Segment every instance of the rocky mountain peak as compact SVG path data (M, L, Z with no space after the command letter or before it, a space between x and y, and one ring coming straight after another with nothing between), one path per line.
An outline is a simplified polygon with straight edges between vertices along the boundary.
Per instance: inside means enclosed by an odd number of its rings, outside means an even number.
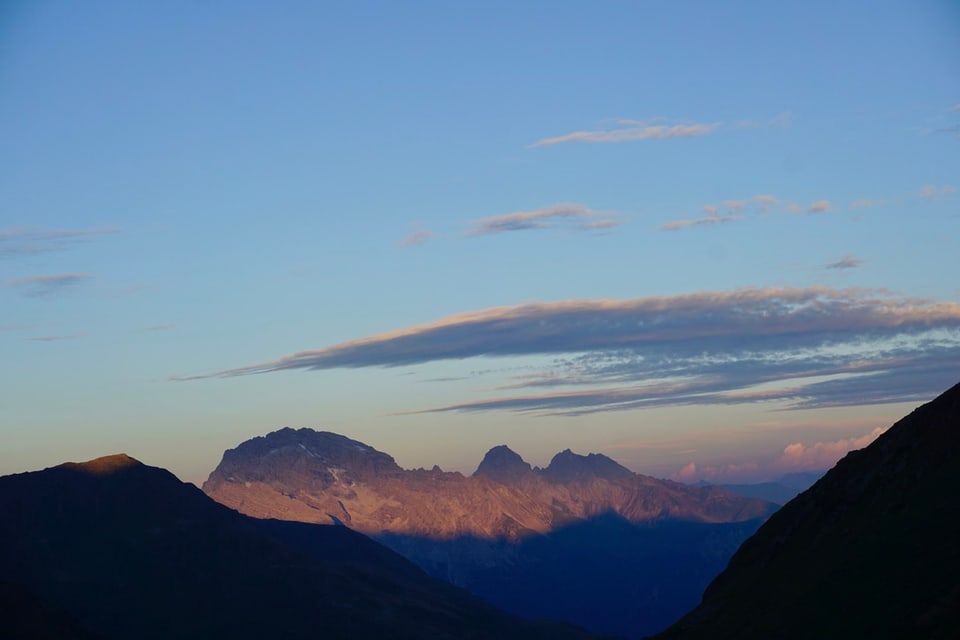
M608 457L601 454L590 453L586 456L574 453L569 448L554 456L547 468L541 471L541 475L552 482L564 483L572 481L599 478L610 480L615 480L632 477L634 473Z
M531 473L533 468L518 454L505 445L500 445L489 449L473 475L486 477L503 484L509 484Z
M222 460L207 482L259 482L288 481L293 473L305 486L355 483L378 477L394 477L403 471L391 456L363 443L335 433L304 428L296 429L286 427L263 436L252 438L225 452Z

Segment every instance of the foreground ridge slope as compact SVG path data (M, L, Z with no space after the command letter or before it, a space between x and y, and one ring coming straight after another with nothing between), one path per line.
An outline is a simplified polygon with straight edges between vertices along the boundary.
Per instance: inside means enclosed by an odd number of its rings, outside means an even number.
M960 491L960 388L959 384L897 422L868 447L848 454L824 477L777 512L736 552L728 567L706 590L701 604L658 638L665 640L780 638L915 638L946 639L960 637Z
M60 638L78 640L162 639L361 638L559 638L580 639L589 635L567 624L529 622L498 610L466 592L429 576L395 553L349 528L253 519L226 508L163 469L147 466L123 454L80 463L68 463L41 471L0 477L0 609L0 637Z

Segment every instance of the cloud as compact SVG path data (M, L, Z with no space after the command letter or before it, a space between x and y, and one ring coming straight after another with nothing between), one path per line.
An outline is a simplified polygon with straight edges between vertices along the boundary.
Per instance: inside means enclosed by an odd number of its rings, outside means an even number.
M578 221L580 224L571 228L582 230L594 230L615 226L621 222L609 212L600 212L576 203L559 203L537 210L516 212L508 214L493 216L474 221L473 226L466 234L471 236L496 234L513 231L555 229L561 222Z
M754 203L758 204L762 211L765 212L776 206L781 204L781 201L777 198L768 194L761 194L753 197L752 200Z
M415 230L397 243L397 246L404 247L414 246L423 244L429 240L433 235L429 230Z
M21 289L27 297L42 297L49 296L79 285L93 278L90 274L67 273L69 274L60 274L17 278L7 281L7 286Z
M837 261L825 265L825 269L844 270L858 267L863 263L863 259L856 258L851 256L847 256Z
M775 209L793 213L803 213L802 209L796 204L784 201L770 194L759 194L746 199L731 199L723 201L718 204L706 204L701 208L705 216L693 219L683 218L667 222L658 227L663 231L673 231L698 226L707 226L728 223L742 220L745 213L752 212L768 213ZM826 210L819 208L825 206L828 210L831 204L825 199L812 204L810 211L815 213Z
M23 338L24 341L45 342L50 342L68 340L76 339L84 336L86 334L68 334L66 335L54 335L36 336Z
M943 185L939 186L932 184L926 184L920 190L919 195L921 198L929 200L935 200L939 198L956 192L956 188L952 185Z
M665 231L673 231L696 226L706 226L734 222L742 219L742 217L737 215L709 215L704 217L693 219L681 219L672 221L661 225L659 229Z
M960 103L948 108L948 112L956 112L960 111Z
M117 233L120 229L113 227L105 227L85 229L49 229L34 227L15 227L0 230L0 257L32 255L62 250L71 244L92 238L113 233Z
M645 407L766 402L798 408L888 403L928 398L955 382L960 366L960 304L898 297L883 291L814 287L802 289L775 288L722 291L622 300L573 300L494 308L454 315L432 322L211 374L173 379L222 378L287 370L404 366L477 357L555 356L542 376L525 375L493 396L419 411L480 411L499 410L570 415Z
M862 436L831 441L822 441L807 445L799 442L790 444L785 447L775 466L786 471L805 471L820 470L832 467L837 461L851 451L865 447L886 431L886 427L878 427L871 432Z
M818 200L810 205L807 210L808 213L823 213L828 211L832 209L832 204L827 200Z
M578 131L558 136L541 139L532 144L529 148L536 148L572 142L601 143L617 143L656 139L684 138L705 136L713 132L719 127L719 123L707 124L700 123L688 124L651 124L644 122L628 120L621 120L616 128L584 131Z

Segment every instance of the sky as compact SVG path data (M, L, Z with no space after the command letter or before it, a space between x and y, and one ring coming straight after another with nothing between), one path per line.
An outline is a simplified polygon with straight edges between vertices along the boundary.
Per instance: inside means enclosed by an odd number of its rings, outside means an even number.
M400 465L472 472L488 448L504 443L540 467L561 449L604 453L639 473L688 481L757 481L830 466L848 450L864 446L902 415L960 381L960 6L947 0L856 2L255 2L208 0L138 3L104 0L41 3L9 0L0 11L0 475L123 451L199 484L228 448L286 425L336 431L394 455Z

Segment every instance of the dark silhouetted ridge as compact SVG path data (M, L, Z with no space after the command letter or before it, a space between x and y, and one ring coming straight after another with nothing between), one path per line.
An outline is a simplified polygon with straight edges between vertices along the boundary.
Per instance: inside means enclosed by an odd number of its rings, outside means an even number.
M713 639L901 638L960 639L960 434L960 388L959 384L896 423L866 448L850 453L816 483L777 512L737 551L726 570L706 589L702 603L659 638L680 640Z
M167 471L118 455L83 463L69 463L41 471L0 477L0 573L1 637L139 640L228 638L232 640L342 638L584 638L588 634L565 624L531 622L503 613L466 592L429 576L395 553L349 528L251 519L214 502L194 486L183 483ZM19 615L10 615L5 608L16 607Z

